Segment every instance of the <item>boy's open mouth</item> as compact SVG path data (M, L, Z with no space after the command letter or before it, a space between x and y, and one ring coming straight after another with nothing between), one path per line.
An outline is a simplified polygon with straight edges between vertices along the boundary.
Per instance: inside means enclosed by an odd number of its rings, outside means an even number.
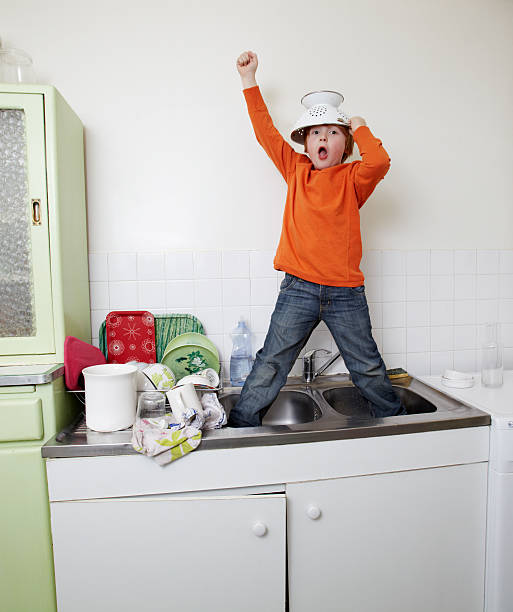
M328 153L327 149L323 146L321 146L318 150L318 155L320 160L324 160L328 157Z

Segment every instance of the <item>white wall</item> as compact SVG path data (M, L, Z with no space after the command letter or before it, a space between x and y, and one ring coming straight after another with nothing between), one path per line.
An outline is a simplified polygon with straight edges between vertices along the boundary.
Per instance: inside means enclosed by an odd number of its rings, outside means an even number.
M93 342L98 345L98 327L110 310L140 308L156 313L187 312L196 314L219 349L227 376L231 342L229 334L241 313L250 322L255 352L262 344L282 275L272 269L272 260L279 236L286 185L256 142L245 109L234 61L241 50L254 49L260 56L258 79L278 129L287 135L301 111L300 96L314 89L337 89L346 96L346 111L364 116L393 159L391 170L361 211L365 254L362 262L375 339L388 367L404 367L414 374L439 373L449 366L472 371L479 367L479 327L489 319L503 323L506 367L513 368L513 119L510 108L513 97L513 2L509 0L315 0L262 0L257 3L147 0L137 4L119 0L90 0L86 2L19 0L3 5L0 32L4 45L19 47L32 54L41 82L55 84L85 124L89 228L90 278ZM321 322L305 347L337 350L326 326ZM333 369L345 369L340 359Z
M227 0L214 2L147 0L142 4L116 0L89 0L85 2L20 0L3 5L0 35L5 45L23 48L33 56L40 81L55 84L83 121L86 131L90 252L134 252L176 249L274 249L278 240L285 190L282 180L256 143L247 118L234 61L239 52L250 47L260 55L259 81L277 126L286 134L301 110L299 99L305 92L321 88L341 90L351 113L363 115L392 157L391 171L361 212L365 249L509 249L513 248L512 114L513 3L507 0L445 0L271 1L250 4Z

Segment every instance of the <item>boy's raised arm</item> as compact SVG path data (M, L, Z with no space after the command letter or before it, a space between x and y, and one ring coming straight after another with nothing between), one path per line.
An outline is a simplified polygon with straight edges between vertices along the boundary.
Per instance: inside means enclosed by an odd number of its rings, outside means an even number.
M239 74L241 78L243 89L245 89L256 86L257 84L255 76L256 70L258 66L258 59L256 54L251 51L247 51L242 53L238 58L236 63Z
M238 58L236 64L241 80L250 117L257 140L269 156L286 181L289 173L295 166L295 161L298 155L294 150L283 138L273 123L259 89L255 89L257 85L255 74L258 64L257 55L251 51L245 51Z
M361 117L351 117L351 123L350 130L358 147L361 157L361 162L357 164L355 175L355 187L360 207L364 204L380 180L382 180L390 167L390 159L380 140L374 137L366 124L365 120Z

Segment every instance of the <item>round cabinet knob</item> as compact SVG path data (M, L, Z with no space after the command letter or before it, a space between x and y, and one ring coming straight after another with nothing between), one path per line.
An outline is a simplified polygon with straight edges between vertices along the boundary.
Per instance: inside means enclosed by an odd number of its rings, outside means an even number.
M257 522L253 525L252 529L254 534L258 537L262 537L266 535L267 531L267 527L264 523L260 522Z
M321 515L321 511L319 507L312 505L310 505L307 509L306 513L309 518L313 520L317 520Z

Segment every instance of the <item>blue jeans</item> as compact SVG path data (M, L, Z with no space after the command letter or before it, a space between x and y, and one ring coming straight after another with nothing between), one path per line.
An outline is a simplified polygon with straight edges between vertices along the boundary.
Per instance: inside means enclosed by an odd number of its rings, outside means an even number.
M369 403L373 416L382 417L406 413L386 374L386 369L371 333L371 325L364 287L340 287L320 285L287 274L281 284L280 291L263 347L257 352L255 362L242 390L239 400L230 413L228 425L235 427L252 427L261 425L263 417L283 386L293 365L314 329L323 320L329 329L351 375L352 381Z

